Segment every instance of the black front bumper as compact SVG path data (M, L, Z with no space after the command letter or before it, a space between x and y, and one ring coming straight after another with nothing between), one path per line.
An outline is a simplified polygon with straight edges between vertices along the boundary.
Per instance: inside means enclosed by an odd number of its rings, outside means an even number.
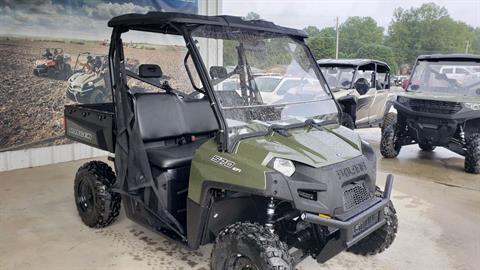
M85 91L76 91L68 87L66 91L66 97L71 100L77 103L90 103L91 91L83 92Z
M416 111L411 108L407 105L402 104L398 102L394 102L394 107L397 111L399 115L399 119L402 119L407 126L409 131L408 135L417 143L426 143L438 146L448 146L452 138L455 134L459 125L464 123L468 119L468 115L463 114L461 110L455 113L436 113Z
M358 242L386 224L386 221L384 215L384 209L390 201L390 198L393 185L393 176L388 174L386 181L383 196L378 202L363 211L357 215L349 219L344 221L332 218L327 218L310 213L303 213L301 217L304 220L311 223L337 229L340 229L340 238L336 240L331 240L317 257L318 262L323 263L340 252L354 245Z

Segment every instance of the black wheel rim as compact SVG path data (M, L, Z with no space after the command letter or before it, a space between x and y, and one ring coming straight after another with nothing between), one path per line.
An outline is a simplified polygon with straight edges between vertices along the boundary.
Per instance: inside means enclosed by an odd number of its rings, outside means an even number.
M77 190L77 205L81 211L83 213L87 213L91 212L94 206L94 195L92 187L91 187L87 181L83 180L79 183Z
M233 254L228 260L226 269L239 270L248 270L252 269L255 270L259 270L259 269L253 261L249 258L241 254Z

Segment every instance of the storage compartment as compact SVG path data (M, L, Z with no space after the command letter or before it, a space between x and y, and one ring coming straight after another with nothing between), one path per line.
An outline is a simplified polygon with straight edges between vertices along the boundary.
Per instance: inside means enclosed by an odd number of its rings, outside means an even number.
M64 110L65 120L65 133L66 137L75 141L82 143L104 150L114 153L115 149L115 117L113 103L105 103L101 104L88 104L66 105Z

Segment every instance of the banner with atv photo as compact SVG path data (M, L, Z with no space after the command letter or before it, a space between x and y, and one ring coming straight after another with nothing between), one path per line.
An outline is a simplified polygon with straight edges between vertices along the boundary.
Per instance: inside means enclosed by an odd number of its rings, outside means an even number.
M111 101L111 95L107 59L111 29L107 27L108 20L115 16L128 13L145 13L156 10L181 12L198 14L198 0L138 0L134 1L112 0L106 1L96 0L90 1L82 0L78 1L48 0L18 1L0 0L0 58L2 69L0 91L0 152L49 145L70 143L64 136L63 121L64 105L74 103L102 103ZM155 44L155 40L142 36L131 35L131 40L124 40L125 50L128 54L127 65L133 72L141 63L148 63L153 54L166 74L171 63L182 63L182 47L178 40L173 39L169 44Z

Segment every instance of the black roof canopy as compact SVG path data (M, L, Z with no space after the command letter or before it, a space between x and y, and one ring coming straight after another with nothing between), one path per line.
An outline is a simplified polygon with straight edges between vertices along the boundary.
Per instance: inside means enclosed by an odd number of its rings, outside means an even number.
M370 59L322 59L317 61L317 65L326 67L333 66L337 66L352 67L356 68L358 67L362 67L367 70L374 70L375 68L375 64L377 64L377 72L386 72L390 71L390 68L387 63L378 60Z
M146 31L169 33L177 33L171 26L172 24L181 25L205 25L231 27L245 30L267 32L282 34L304 38L308 37L304 31L280 26L268 21L260 20L252 20L248 21L236 16L229 16L225 15L221 16L209 16L170 12L160 12L157 11L144 14L127 14L115 17L108 22L108 26L113 27L119 27L127 29Z
M418 56L417 61L471 61L480 62L480 55L468 54L434 54L430 55L422 55Z
M383 65L388 66L386 63L378 60L370 59L321 59L317 61L317 65L318 64L322 66L343 65L354 66L360 66L372 63L375 63Z

